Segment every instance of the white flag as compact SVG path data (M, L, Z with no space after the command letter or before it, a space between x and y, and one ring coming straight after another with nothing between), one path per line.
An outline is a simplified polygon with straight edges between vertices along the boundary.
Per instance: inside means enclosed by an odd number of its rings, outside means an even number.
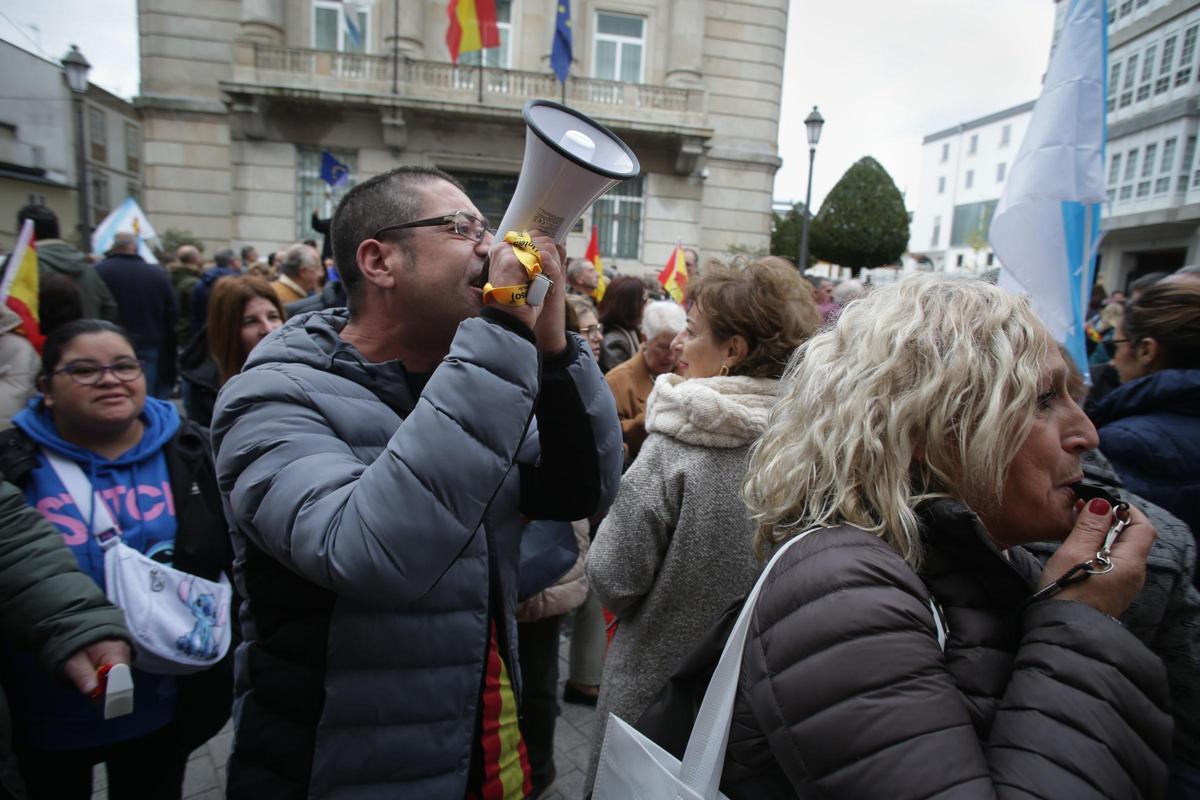
M1107 25L1104 0L1071 0L1061 34L1050 59L1042 93L1034 106L1031 122L1009 175L990 228L989 241L1001 264L1000 286L1029 296L1034 308L1056 339L1065 344L1086 377L1087 363L1084 336L1084 319L1093 280L1095 256L1100 237L1101 203L1106 200L1104 166L1106 130L1105 80L1107 53Z
M115 209L97 226L92 235L92 252L104 254L111 246L115 235L120 232L134 233L138 240L138 253L148 262L157 263L157 259L145 241L158 238L156 233L148 218L135 200L130 196Z

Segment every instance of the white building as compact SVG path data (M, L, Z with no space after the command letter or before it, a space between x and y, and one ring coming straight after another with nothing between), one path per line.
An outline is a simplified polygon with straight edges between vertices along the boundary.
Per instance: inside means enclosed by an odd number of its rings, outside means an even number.
M1200 262L1200 172L1196 163L1197 138L1200 122L1200 3L1195 0L1109 0L1109 46L1107 180L1109 202L1105 217L1098 269L1099 280L1110 290L1123 289L1130 280L1148 272L1173 270L1185 264ZM1059 25L1069 4L1056 0Z
M926 136L923 141L920 180L912 203L913 213L910 229L909 253L913 260L946 271L977 271L993 266L994 258L986 237L989 224L1003 189L1008 170L1017 153L1031 117L1033 101L964 123Z
M0 39L0 249L9 250L16 240L16 212L27 203L42 203L57 212L63 238L76 239L78 222L75 105L76 99L66 83L62 66ZM133 105L90 83L83 99L84 107L85 155L88 176L89 224L94 227L129 195L139 199L142 185L141 122Z
M169 226L188 229L212 246L254 244L263 253L312 234L310 213L324 204L318 165L324 149L349 166L352 184L402 164L436 166L458 176L482 211L498 222L514 189L526 139L520 109L530 97L560 98L560 86L548 67L557 5L554 0L496 0L502 46L487 52L482 70L475 53L452 65L446 45L446 0L209 0L138 0L142 92L136 101L145 119L147 176L145 208L160 230ZM570 255L583 255L592 223L598 224L605 263L636 272L660 269L678 240L699 248L702 259L736 247L759 249L769 245L773 180L780 163L777 140L789 0L580 0L571 5L575 53L565 102L612 129L636 151L643 176L618 186L593 206L567 243Z

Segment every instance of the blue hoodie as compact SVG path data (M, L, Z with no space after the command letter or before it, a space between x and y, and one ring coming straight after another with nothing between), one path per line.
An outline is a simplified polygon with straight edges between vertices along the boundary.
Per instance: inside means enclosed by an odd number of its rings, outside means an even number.
M124 543L158 561L172 563L176 520L164 449L180 426L179 416L171 403L147 397L141 419L145 428L139 443L112 461L60 438L50 412L37 396L12 421L40 447L77 462L106 503L110 513L121 530ZM158 729L175 719L175 679L134 670L135 710L131 715L104 722L100 708L56 677L45 672L32 657L22 654L7 659L5 679L14 714L33 747L52 750L92 747L135 738ZM90 520L84 517L40 450L34 467L25 490L26 500L63 533L65 542L76 557L80 569L105 589L103 552L90 534Z

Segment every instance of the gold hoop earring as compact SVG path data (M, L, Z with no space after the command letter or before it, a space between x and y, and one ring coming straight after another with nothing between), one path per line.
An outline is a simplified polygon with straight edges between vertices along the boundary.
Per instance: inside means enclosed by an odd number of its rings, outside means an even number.
M728 365L722 364L720 369L718 375L723 377L728 376L730 371Z

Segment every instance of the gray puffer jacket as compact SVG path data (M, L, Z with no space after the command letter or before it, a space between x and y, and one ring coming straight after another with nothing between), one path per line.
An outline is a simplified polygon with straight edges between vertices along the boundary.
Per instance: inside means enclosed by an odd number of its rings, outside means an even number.
M1162 798L1165 787L1172 729L1163 664L1118 622L1082 603L1049 599L1022 609L1041 572L1037 561L1021 548L1011 548L1009 560L997 551L973 513L952 501L935 501L923 510L927 559L919 577L893 550L876 537L848 526L815 532L787 552L773 568L756 606L744 654L722 786L731 798L945 798ZM930 596L942 607L948 635L944 652L939 646Z
M229 798L462 798L467 790L491 618L519 692L514 612L521 516L576 520L606 508L615 493L621 468L621 438L614 403L591 356L576 335L563 355L542 365L528 328L491 309L461 323L447 356L424 385L398 362L369 363L338 335L348 319L344 308L298 316L261 343L219 396L213 426L221 488L237 554L235 577L246 601L241 613L246 641L237 651L236 734L228 772Z

